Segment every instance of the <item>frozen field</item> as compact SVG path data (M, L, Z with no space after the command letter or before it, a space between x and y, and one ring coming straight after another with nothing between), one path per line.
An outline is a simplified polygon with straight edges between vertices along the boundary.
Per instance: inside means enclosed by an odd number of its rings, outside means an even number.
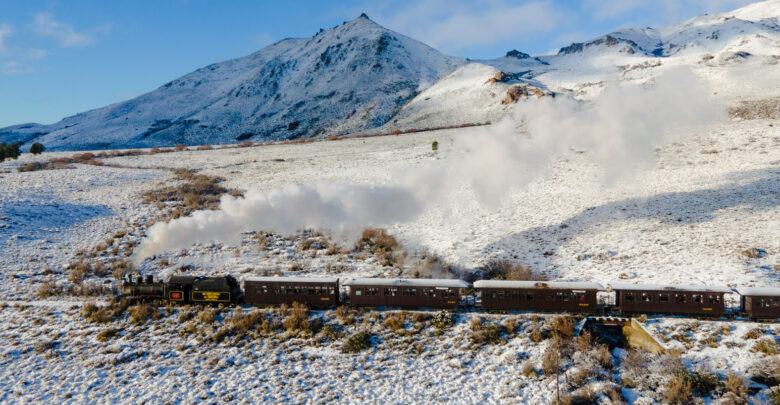
M227 188L273 190L290 183L303 184L326 180L373 184L385 182L395 171L446 159L453 139L481 129L464 129L406 135L301 144L194 151L104 159L121 167L76 164L74 169L16 172L17 165L69 154L23 155L19 161L0 163L0 267L2 372L0 402L195 402L199 401L393 403L423 402L472 403L537 403L553 400L555 377L522 377L527 362L539 370L548 339L536 344L528 336L536 322L531 315L458 314L454 327L441 333L427 323L406 322L405 332L398 333L381 326L386 314L359 314L356 324L345 325L330 312L313 312L312 318L336 325L344 336L365 327L373 333L374 348L358 354L341 354L339 338L300 339L283 333L247 340L229 338L218 344L209 339L232 311L221 312L215 324L189 321L198 332L176 333L184 309L160 310L161 319L137 326L125 317L107 326L87 322L79 313L85 302L106 298L34 297L41 282L69 286L67 265L114 234L117 248L140 239L160 207L142 203L141 192L171 183L169 168L189 168L224 177ZM780 121L776 120L726 121L657 148L655 166L606 187L586 153L573 152L554 161L551 170L508 198L498 207L485 207L466 189L454 191L458 203L429 209L417 219L388 228L408 254L403 266L383 267L375 257L343 252L328 256L323 249L305 251L299 246L306 235L276 235L263 249L250 234L238 245L207 244L161 254L141 265L145 271L165 275L186 268L197 273L291 273L293 263L301 268L296 273L354 275L411 275L426 254L433 253L466 271L497 257L526 265L554 280L633 281L667 283L779 286L780 214ZM692 369L745 373L763 356L744 335L758 326L767 338L777 339L778 327L741 322L713 341L706 341L724 322L705 322L692 326L689 319L657 318L648 323L652 332L685 350L683 358ZM519 326L503 337L505 344L473 345L470 320L481 317L500 325L512 317ZM622 370L588 366L587 359L573 358L570 376L586 366L598 371L588 380L604 401ZM656 395L651 391L623 388L626 398ZM114 284L110 277L91 276L84 282ZM101 342L98 333L116 327L116 335ZM754 248L766 252L752 258L743 252ZM434 139L441 145L437 153L430 151ZM99 253L98 261L112 254Z

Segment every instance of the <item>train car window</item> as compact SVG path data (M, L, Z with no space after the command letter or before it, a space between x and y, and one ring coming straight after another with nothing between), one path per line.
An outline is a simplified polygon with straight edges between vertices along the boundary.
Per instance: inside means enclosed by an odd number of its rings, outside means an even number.
M693 294L692 297L694 303L701 303L703 302L702 295L698 294Z
M779 298L773 298L772 301L772 306L775 306L776 307L780 305L780 300L777 299Z
M624 293L624 297L625 301L628 301L633 302L634 300L634 294L632 293Z
M309 289L308 287L308 294L310 295L314 295L316 294L315 289L310 287Z
M668 303L669 301L669 295L666 293L660 293L659 296L659 302L662 303Z
M301 289L299 287L295 287L294 290L294 294L299 295L301 294Z
M717 294L712 294L708 296L708 300L710 304L716 304L720 303L720 296Z
M367 288L366 291L366 295L370 295L374 296L377 295L378 291L378 288Z
M286 288L285 286L280 286L280 294L285 294L287 293Z
M498 297L496 298L500 299L504 299L505 297L505 292L502 290L501 290L497 292Z
M389 295L392 296L397 296L398 289L396 288L390 288L389 291Z
M650 293L642 293L641 298L642 301L645 302L652 302L652 294Z
M686 303L687 297L685 294L675 294L674 299L675 297L675 303L679 303L682 304Z
M276 286L278 287L275 287L273 291L274 291L274 294L278 294L276 295L280 294L280 287Z
M534 298L534 293L532 292L527 292L526 295L526 299L529 300L533 300Z
M318 287L320 286L316 287L315 286L315 291L316 295L322 295L322 287Z
M267 285L263 285L262 288L262 293L264 294L268 294L268 287Z
M335 291L334 287L329 287L329 291L328 289L330 295L333 295Z
M255 289L255 293L258 294L262 293L261 292L260 288L256 287Z
M416 296L416 292L417 292L416 288L412 288L410 291L410 296Z
M355 291L355 295L357 296L361 296L362 294L362 290L360 289L356 289Z

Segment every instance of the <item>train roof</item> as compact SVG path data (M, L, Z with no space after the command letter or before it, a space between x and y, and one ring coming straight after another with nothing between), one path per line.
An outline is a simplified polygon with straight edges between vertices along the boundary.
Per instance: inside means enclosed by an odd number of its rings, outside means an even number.
M248 277L244 279L244 281L263 282L279 282L302 283L337 283L339 279L335 277L307 277L303 276L285 277Z
M465 281L457 279L410 279L388 278L355 278L344 282L343 285L350 286L408 286L431 287L465 288L469 286Z
M689 285L672 285L650 284L639 284L617 283L610 283L609 286L614 290L652 291L668 291L691 292L704 292L727 293L734 292L730 288L722 286Z
M479 280L474 282L474 288L537 288L560 289L572 289L587 290L591 289L600 290L604 290L603 286L597 283L591 282L554 281L533 281L511 280Z
M747 296L780 296L780 288L764 287L741 287L736 290L740 295Z

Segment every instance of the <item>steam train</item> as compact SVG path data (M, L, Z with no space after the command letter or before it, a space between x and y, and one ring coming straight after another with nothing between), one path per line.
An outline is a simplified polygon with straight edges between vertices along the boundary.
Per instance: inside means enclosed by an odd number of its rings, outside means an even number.
M720 317L729 314L739 314L755 319L780 319L780 288L742 288L734 289L716 286L693 286L611 283L606 288L600 284L591 282L562 282L495 280L478 280L470 284L462 280L442 279L360 278L347 279L342 283L336 277L248 277L243 282L243 288L233 276L201 277L181 275L173 276L166 282L154 280L152 276L133 278L131 274L120 286L120 298L132 301L164 301L182 304L246 304L259 306L302 303L315 308L326 308L344 305L359 307L396 307L414 309L436 308L454 310L462 307L501 311L511 310L545 312L562 312L626 314L659 314ZM724 294L739 294L739 308L726 308ZM475 298L461 296L466 289L474 290Z

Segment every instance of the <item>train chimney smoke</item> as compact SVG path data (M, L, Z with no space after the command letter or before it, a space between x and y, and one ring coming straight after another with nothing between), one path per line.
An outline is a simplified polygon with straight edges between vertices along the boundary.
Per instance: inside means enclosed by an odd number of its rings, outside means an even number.
M670 69L650 84L619 86L611 83L594 101L582 102L565 97L535 99L519 103L511 117L491 126L476 128L459 133L451 144L440 147L438 158L401 171L390 173L389 180L383 185L356 184L349 181L289 186L269 192L249 190L242 199L224 195L219 211L199 211L188 217L153 225L134 254L133 261L137 266L146 258L161 252L189 247L194 243L217 242L234 243L239 241L241 232L259 230L289 233L308 228L325 230L356 239L359 231L367 227L388 227L398 223L413 221L430 207L457 207L463 204L463 189L471 198L489 208L501 206L518 190L548 172L552 162L576 149L583 151L601 167L605 184L614 185L654 162L654 151L665 135L685 133L681 128L708 124L724 117L724 109L712 100L707 86L689 69ZM450 229L457 229L458 215L453 215L447 224Z

